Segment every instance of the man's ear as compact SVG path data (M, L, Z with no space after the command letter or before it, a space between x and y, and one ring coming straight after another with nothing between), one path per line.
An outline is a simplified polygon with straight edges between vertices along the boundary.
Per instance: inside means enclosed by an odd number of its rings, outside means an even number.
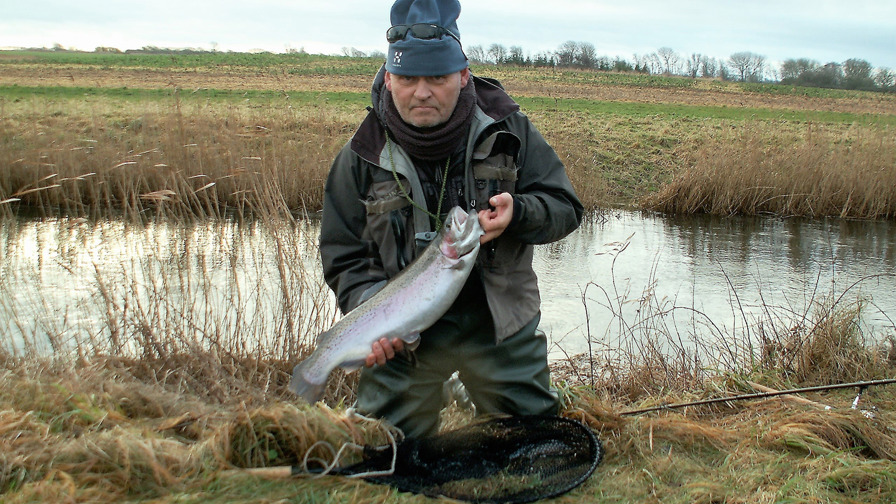
M469 68L465 68L460 71L461 81L461 86L462 88L466 86L469 80L470 76L470 72Z
M391 76L390 72L386 71L385 72L384 76L385 80L385 86L387 90L391 92L392 90Z

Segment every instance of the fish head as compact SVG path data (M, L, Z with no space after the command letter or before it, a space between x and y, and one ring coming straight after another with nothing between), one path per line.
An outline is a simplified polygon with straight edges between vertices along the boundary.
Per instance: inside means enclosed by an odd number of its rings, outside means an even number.
M477 212L473 211L466 212L460 206L455 206L449 211L441 232L441 240L440 249L443 255L451 259L457 259L474 251L478 251L480 238L484 233L480 225Z

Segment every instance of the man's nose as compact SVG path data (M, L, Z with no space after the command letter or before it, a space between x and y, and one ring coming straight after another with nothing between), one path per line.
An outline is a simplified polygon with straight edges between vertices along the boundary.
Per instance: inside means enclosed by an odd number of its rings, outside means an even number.
M420 79L417 84L414 94L415 98L422 100L429 98L432 94L431 88L425 79Z

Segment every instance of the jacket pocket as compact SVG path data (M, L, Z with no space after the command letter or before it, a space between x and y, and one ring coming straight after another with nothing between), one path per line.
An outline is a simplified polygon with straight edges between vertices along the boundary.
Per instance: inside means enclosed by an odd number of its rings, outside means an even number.
M473 197L477 211L489 208L488 200L493 196L502 192L515 193L518 170L517 159L521 144L518 136L506 131L498 131L491 134L476 147L472 157L472 168L474 180Z
M371 184L364 202L367 222L364 232L366 238L376 243L380 260L389 277L393 276L408 265L413 258L411 253L413 238L411 218L412 214L411 204L394 181L379 181Z

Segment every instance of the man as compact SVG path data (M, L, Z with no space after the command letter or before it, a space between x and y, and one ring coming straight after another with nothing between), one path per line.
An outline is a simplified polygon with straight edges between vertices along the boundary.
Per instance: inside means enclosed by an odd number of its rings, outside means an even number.
M461 9L457 0L397 0L392 8L387 60L373 81L371 110L348 144L337 154L326 183L320 245L325 278L337 296L341 311L347 312L359 305L414 259L431 239L450 207L476 208L485 234L475 269L449 312L432 327L422 333L420 347L408 353L399 339L374 343L358 387L358 409L391 421L410 437L428 436L438 431L442 384L457 371L479 413L556 414L559 399L550 387L546 338L537 328L540 317L540 298L532 265L533 245L559 240L579 226L583 209L555 152L497 82L472 76L464 55L456 22Z

